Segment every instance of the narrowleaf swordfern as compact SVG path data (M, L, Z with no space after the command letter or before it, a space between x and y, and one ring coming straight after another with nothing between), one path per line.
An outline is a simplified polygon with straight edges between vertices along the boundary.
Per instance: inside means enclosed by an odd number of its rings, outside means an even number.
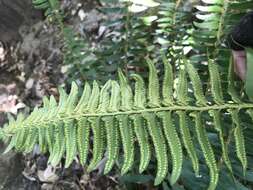
M65 167L69 167L77 156L81 164L87 167L87 171L93 171L105 155L107 158L104 170L105 175L111 170L120 152L122 145L124 159L121 174L127 173L131 168L135 159L135 143L139 144L140 154L139 172L146 170L151 158L153 146L157 163L157 171L154 184L158 185L163 181L168 172L168 150L172 158L172 169L170 177L171 186L178 181L181 174L184 150L191 160L196 176L199 172L199 162L196 150L194 146L187 121L190 117L195 123L196 136L210 173L210 179L209 190L216 189L219 176L219 170L212 146L208 138L205 126L205 117L202 116L204 112L209 114L213 119L213 124L218 133L222 148L222 157L228 169L232 172L231 165L221 123L221 112L230 113L234 125L231 129L235 140L237 156L243 166L244 172L247 168L247 162L243 132L240 122L238 111L245 110L253 119L253 103L237 102L238 98L235 93L230 93L231 100L225 101L221 88L220 76L217 65L211 59L208 63L212 100L208 102L203 91L201 81L197 71L194 66L187 62L180 67L177 85L174 90L174 75L170 64L164 61L164 75L162 84L160 87L157 71L152 61L148 59L149 75L149 82L147 88L142 77L136 73L130 77L135 81L134 92L123 72L119 70L119 82L110 80L101 88L95 80L92 87L86 83L80 100L78 96L78 86L73 82L69 95L61 88L59 104L52 95L49 99L45 97L43 107L37 108L27 117L19 115L16 120L11 120L7 126L0 130L0 138L9 143L5 153L13 149L17 151L26 153L31 152L37 143L43 153L49 152L50 156L48 162L55 167L65 157ZM190 82L194 88L195 104L189 103L188 92L188 86ZM179 130L176 129L174 119L175 114L179 119ZM92 142L92 158L88 160L88 153ZM89 141L92 135L93 141Z

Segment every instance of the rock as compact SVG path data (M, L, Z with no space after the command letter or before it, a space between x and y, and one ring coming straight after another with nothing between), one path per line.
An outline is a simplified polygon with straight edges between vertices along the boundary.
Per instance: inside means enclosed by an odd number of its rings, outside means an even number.
M0 0L0 41L2 41L6 43L20 39L19 30L20 26L25 22L30 22L32 18L41 15L39 12L34 10L31 4L31 1L29 0Z
M18 184L20 184L20 181L22 181L22 172L23 168L22 161L22 156L13 152L6 153L3 157L2 152L3 152L5 148L4 148L3 144L0 144L0 155L1 153L0 160L0 189L6 189L4 190L15 189L19 189Z

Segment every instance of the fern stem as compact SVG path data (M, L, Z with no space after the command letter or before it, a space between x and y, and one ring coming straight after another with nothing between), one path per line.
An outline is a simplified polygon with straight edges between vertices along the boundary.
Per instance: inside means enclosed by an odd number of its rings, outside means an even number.
M151 113L163 111L181 111L179 110L188 111L200 111L200 112L213 110L217 110L238 109L238 110L245 109L252 109L253 107L253 103L249 103L235 104L228 103L220 105L200 106L186 106L182 105L182 106L179 105L167 107L153 108L149 108L141 110L120 111L116 112L108 113L75 113L75 112L64 115L57 115L53 118L38 121L38 122L34 121L33 120L32 125L37 126L48 126L53 123L58 123L62 121L65 121L69 119L74 119L78 120L83 117L101 117L108 116L125 115L140 114L147 113ZM18 131L23 129L23 127L19 127L15 128L6 128L5 133L7 136L8 134L8 130L10 130L9 134L11 135L12 134L17 132ZM30 125L31 125L31 123L27 124L24 120L23 126Z
M253 104L252 103L236 104L232 104L228 103L226 104L221 105L201 106L181 106L179 105L167 107L153 108L149 108L141 110L122 111L110 113L89 113L77 114L73 113L69 115L69 118L79 118L83 116L83 117L87 117L102 116L100 117L107 116L120 115L124 114L128 115L135 114L141 114L145 113L150 112L169 111L176 111L180 110L191 111L201 111L218 110L237 109L239 110L244 109L248 109L253 108ZM66 118L65 116L64 119Z

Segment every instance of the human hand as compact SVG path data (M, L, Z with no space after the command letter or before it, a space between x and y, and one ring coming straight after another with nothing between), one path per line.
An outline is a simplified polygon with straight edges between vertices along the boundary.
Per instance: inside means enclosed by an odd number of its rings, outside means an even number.
M234 70L237 75L242 79L240 80L245 80L246 76L247 68L247 60L245 47L246 48L250 47L253 48L253 12L249 12L244 16L242 18L239 22L233 29L231 33L229 35L228 41L229 45L232 50L232 55L234 63Z

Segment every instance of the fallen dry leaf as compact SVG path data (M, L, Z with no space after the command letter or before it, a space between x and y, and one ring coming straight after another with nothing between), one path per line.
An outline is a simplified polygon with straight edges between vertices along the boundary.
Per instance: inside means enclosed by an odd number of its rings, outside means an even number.
M21 103L17 103L17 96L15 95L11 95L7 97L3 96L1 97L0 104L0 112L11 113L15 114L16 116L18 109L20 109L25 107L25 104Z
M49 182L53 183L57 181L59 178L59 176L55 174L55 170L51 165L47 165L49 166L45 169L47 170L42 171L44 170L38 170L37 174L41 182Z

